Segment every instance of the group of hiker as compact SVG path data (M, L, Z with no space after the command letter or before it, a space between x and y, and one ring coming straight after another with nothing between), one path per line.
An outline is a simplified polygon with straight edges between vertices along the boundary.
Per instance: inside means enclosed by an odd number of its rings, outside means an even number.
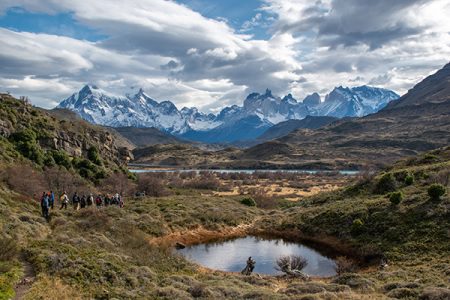
M74 210L78 210L95 205L98 208L102 206L116 205L123 208L124 204L123 197L117 193L113 196L107 195L102 196L100 194L94 197L92 193L88 195L83 195L80 197L76 191L70 201L66 192L64 192L59 198L61 204L60 209L67 209L69 204L73 206ZM53 191L48 192L43 192L40 201L42 212L42 216L47 219L49 218L49 210L54 209L55 201L55 195Z

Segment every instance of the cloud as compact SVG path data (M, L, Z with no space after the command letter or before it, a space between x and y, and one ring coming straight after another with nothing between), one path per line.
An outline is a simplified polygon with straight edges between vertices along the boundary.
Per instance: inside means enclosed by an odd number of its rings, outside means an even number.
M280 92L286 89L289 83L285 78L280 78L279 73L288 74L298 65L290 56L290 41L279 40L277 44L270 41L252 40L249 36L238 33L224 21L215 19L208 19L186 7L171 1L158 0L125 2L116 0L100 0L92 2L63 0L31 1L25 0L7 1L0 3L0 10L13 6L21 6L28 11L49 13L70 12L77 22L94 29L107 37L94 43L44 34L32 34L21 32L14 32L3 29L1 33L6 36L10 44L7 49L2 47L0 60L9 62L10 66L2 76L9 77L42 76L46 74L56 74L63 80L80 81L80 86L85 82L116 82L120 80L135 85L164 80L173 92L169 97L179 104L190 103L201 106L206 105L211 109L223 106L223 102L241 102L246 92L258 90L274 85L273 89ZM193 93L187 86L201 80L209 80L213 82L229 81L230 85L223 86L221 98L209 92L210 98L206 101L207 90L198 99L196 104L194 100L176 100L184 97L192 99L187 93ZM239 98L224 100L223 96L232 93L234 97L236 90L241 91ZM17 56L12 55L16 47L21 51ZM291 77L295 79L300 76L292 72ZM167 95L163 92L154 92L158 95ZM40 50L36 56L34 46Z
M262 0L260 11L241 28L236 29L224 18L209 19L191 9L174 1L155 0L141 1L99 0L94 1L50 0L3 0L0 4L0 13L12 7L20 7L26 11L50 14L68 13L80 24L99 33L103 38L95 42L45 33L18 32L0 28L0 66L0 87L20 95L29 95L34 104L50 107L86 83L94 83L114 93L122 94L132 88L143 87L154 99L171 100L178 106L197 106L206 110L216 111L224 105L241 104L246 93L270 88L280 96L291 92L299 99L315 91L322 93L338 85L376 84L402 93L427 74L445 64L450 56L450 27L447 17L450 12L450 4L445 0L420 1L416 0L381 1L358 0L320 0L316 1L296 0ZM259 40L245 33L249 28L269 25L270 38Z
M371 84L393 89L402 94L426 75L447 63L450 55L450 24L447 20L450 9L450 2L443 0L424 1L420 0L379 1L359 0L331 0L315 1L265 0L262 10L277 17L272 30L273 35L289 35L298 41L295 47L302 68L297 72L308 80L293 86L293 92L303 94L314 89L318 91L322 89L328 90L337 85ZM369 80L364 83L363 78Z

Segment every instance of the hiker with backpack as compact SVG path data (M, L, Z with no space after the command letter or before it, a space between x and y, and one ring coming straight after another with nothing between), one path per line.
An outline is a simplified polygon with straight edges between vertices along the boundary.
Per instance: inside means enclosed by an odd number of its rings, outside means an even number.
M55 196L53 192L53 191L50 191L49 196L49 205L53 211L54 207Z
M94 199L92 193L87 197L87 206L89 206L93 205L94 201Z
M69 201L69 199L65 191L64 192L61 196L60 198L61 204L60 210L64 208L64 209L68 209L67 208Z
M83 195L80 200L80 207L81 209L85 208L87 203L86 197L87 196Z
M74 208L74 210L79 210L80 206L80 199L77 193L78 192L75 192L72 198L72 204Z
M102 195L97 195L97 196L95 200L95 202L98 209L100 206L102 206L102 201L103 203L101 196Z
M42 216L47 219L48 219L49 215L49 197L47 193L43 192L43 194L41 198L41 202Z

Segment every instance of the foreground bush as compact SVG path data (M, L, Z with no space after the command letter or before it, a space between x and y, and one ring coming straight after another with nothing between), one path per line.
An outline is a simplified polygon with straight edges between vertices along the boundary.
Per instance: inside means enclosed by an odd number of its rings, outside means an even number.
M351 231L352 235L357 235L361 234L364 230L364 223L360 218L356 219L352 222Z
M309 278L301 272L307 265L308 263L306 259L300 256L296 255L285 255L287 256L282 256L278 258L276 262L277 266L276 265L275 269L284 273L287 275L297 277L303 277L304 279Z
M407 175L404 181L406 185L411 185L413 184L415 180L414 175L410 174L408 175Z
M390 194L389 198L390 202L394 205L398 205L403 199L403 193L399 191L400 192L394 192Z
M1 248L0 255L0 261L7 261L11 260L16 257L17 257L19 249L15 240L10 238L0 237L0 250Z
M241 203L242 204L248 206L256 206L256 203L254 199L250 197L246 198L245 198L240 201Z
M379 179L377 183L375 188L375 192L379 194L384 194L390 192L392 192L396 190L396 181L392 173L386 173Z
M428 189L428 194L432 200L439 200L441 196L443 196L446 192L446 190L444 186L440 184L432 184Z
M341 257L337 257L335 261L336 263L335 270L337 274L337 275L341 275L345 273L352 273L356 271L357 269L356 265L355 264L352 260L347 258L343 256L339 256Z

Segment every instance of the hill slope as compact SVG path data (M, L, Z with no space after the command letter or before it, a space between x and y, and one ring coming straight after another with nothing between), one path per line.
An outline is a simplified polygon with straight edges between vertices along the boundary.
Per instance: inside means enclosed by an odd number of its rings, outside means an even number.
M259 141L266 141L281 137L286 135L295 130L300 129L317 129L325 126L339 119L338 118L326 116L308 116L301 120L290 120L276 124L270 128L260 136L256 139Z
M142 147L147 146L158 144L171 144L186 143L186 142L171 135L167 133L161 131L156 128L152 127L148 128L124 127L111 128L111 130L117 132L138 147Z
M104 128L90 124L85 121L81 120L70 112L63 110L48 111L33 107L24 101L16 99L6 94L0 94L0 160L4 163L13 163L29 161L40 167L49 167L58 165L68 169L74 168L84 178L94 180L104 177L109 171L124 168L126 163L133 157L129 149L130 143Z

